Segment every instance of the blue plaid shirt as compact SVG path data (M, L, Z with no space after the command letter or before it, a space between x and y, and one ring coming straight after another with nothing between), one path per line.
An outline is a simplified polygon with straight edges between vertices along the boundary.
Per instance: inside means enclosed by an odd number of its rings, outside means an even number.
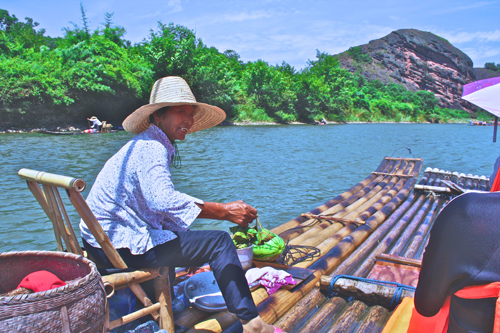
M129 248L132 254L142 254L154 247L177 237L172 231L186 231L202 210L195 203L203 204L203 201L182 193L175 191L171 178L170 163L175 151L173 146L166 135L155 125L151 125L148 129L133 138L108 160L99 174L86 200L89 206L111 241L115 248ZM81 236L91 245L95 247L100 247L84 222L80 221Z

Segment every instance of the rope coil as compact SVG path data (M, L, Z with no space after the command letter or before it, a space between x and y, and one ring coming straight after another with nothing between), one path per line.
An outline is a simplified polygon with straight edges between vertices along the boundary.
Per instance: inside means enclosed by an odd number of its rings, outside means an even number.
M289 245L289 238L285 244L285 248L281 254L278 262L284 265L291 266L306 260L321 256L321 250L317 248L312 246L294 245Z

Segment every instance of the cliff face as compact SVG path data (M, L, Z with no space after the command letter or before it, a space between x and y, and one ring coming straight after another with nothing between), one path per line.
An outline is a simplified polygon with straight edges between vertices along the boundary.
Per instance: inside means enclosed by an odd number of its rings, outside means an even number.
M468 56L444 39L431 33L412 29L401 29L393 32L383 38L371 41L367 44L359 46L363 58L354 56L354 52L345 52L338 55L342 67L352 72L358 71L369 80L377 79L386 84L392 82L402 84L412 91L421 90L427 90L433 92L438 99L440 107L462 109L471 112L476 108L460 98L462 93L462 85L471 82L476 79L472 61Z

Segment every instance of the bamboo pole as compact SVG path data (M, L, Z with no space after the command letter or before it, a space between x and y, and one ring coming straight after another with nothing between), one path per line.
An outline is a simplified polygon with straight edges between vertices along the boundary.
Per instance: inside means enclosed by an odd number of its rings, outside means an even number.
M325 210L321 212L321 215L332 215L337 213L360 198L373 189L384 177L379 176L378 178L374 176L372 181L368 184L351 195L343 200ZM298 229L289 230L293 228L285 229L272 229L279 231L279 235L284 239L290 239L292 240L302 234L308 231L302 230L297 227L307 227L314 222L314 219L307 219L301 216L305 221L293 227ZM350 192L350 190L343 194Z
M57 188L54 188L54 193L56 197L57 203L63 216L66 225L62 224L64 228L63 232L64 231L67 235L68 239L70 243L68 247L72 253L78 254L83 256L83 252L80 246L70 220L59 192Z
M471 178L467 178L465 181L464 188L467 190L471 190L472 188L472 180Z
M386 160L396 160L413 161L424 161L420 158L409 158L393 157L385 157Z
M364 303L356 300L349 303L344 307L342 311L325 332L330 333L335 333L348 332L349 330L355 323L360 321L368 306Z
M336 214L335 216L341 216L347 219L353 219L361 214L360 213L369 207L388 191L388 190L394 186L396 178L392 177L393 178L384 179L384 181L380 183L371 191L364 196L359 199L355 202Z
M352 218L362 215L359 213L364 212L364 218L360 218L361 220L365 220L374 212L380 207L384 204L377 206L376 204L380 199L394 187L397 188L402 186L407 180L407 179L396 176L388 178L386 183L384 187L379 191L371 196L366 196L361 199L363 200L358 200L355 205L351 205L348 209L352 212L349 214L344 216L344 218ZM412 163L403 162L397 166L400 168L392 172L397 175L404 174L412 174L413 169L416 164Z
M175 320L175 324L183 328L183 331L193 327L197 323L202 322L210 316L210 313L200 310L194 307L190 307L174 315Z
M379 260L386 261L404 265L411 266L419 268L421 267L421 260L419 260L403 257L391 255L383 253L378 255L377 254L376 259Z
M359 215L358 219L364 220L365 221L375 213L378 211L386 204L396 195L397 195L404 185L406 183L405 182L402 178L395 186L384 194L378 201L374 203L362 213Z
M321 213L322 216L331 215L336 218L342 218L345 214L339 212L358 200L368 193L373 190L373 188L383 180L383 177L377 178L375 180L345 200L329 208ZM283 231L280 235L283 239L288 239L292 240L308 232L308 236L303 236L303 239L310 237L309 235L317 233L315 232L317 231L305 230L306 227L314 226L316 220L312 218L307 220L297 227L296 228Z
M487 191L488 187L488 180L487 182L486 177L483 178L485 179L481 179L478 186L478 189L482 191Z
M306 294L295 304L293 308L284 313L278 321L273 324L278 327L287 332L291 331L297 328L301 323L303 318L307 316L308 313L315 311L318 306L325 301L324 295L319 292L318 293L318 289L313 289Z
M54 174L27 169L20 169L17 174L23 179L30 181L34 181L40 184L48 185L57 187L61 187L67 189L73 189L78 192L82 192L85 188L85 180L75 178Z
M311 229L306 233L302 234L299 236L289 241L289 245L293 245L314 246L322 242L331 236L341 228L342 224L341 223L323 222L318 224Z
M323 212L321 216L336 214L332 217L339 219L348 213L343 211L347 207L369 193L371 193L374 189L385 177L377 177L376 179L359 191L354 194L350 197L334 206L331 207ZM317 234L318 230L328 225L326 223L309 230L299 229L285 231L280 234L281 237L292 241L297 237L301 237L300 240L295 241L294 244L300 244L304 240L309 238L313 235ZM301 225L309 226L315 222L314 218L309 219ZM373 193L377 193L379 189L377 187ZM337 225L336 231L340 229Z
M466 175L464 173L460 173L462 174L459 174L459 178L457 183L460 187L465 188Z
M385 308L381 306L377 305L369 308L368 312L362 320L361 324L356 328L356 333L370 333L381 332L389 318L389 311Z
M347 302L343 298L339 297L333 297L325 302L321 307L318 312L313 315L297 332L299 333L303 333L320 332L323 327L329 326L332 322L333 317L345 306ZM278 328L282 326L277 325Z
M355 276L366 277L376 261L375 256L384 252L393 244L406 225L408 221L418 209L413 210L409 209L415 199L415 194L412 192L412 196L400 206L397 209L394 213L390 215L389 219L386 221L359 247L335 270L335 274L350 274ZM418 203L412 205L419 207Z
M157 299L161 306L159 310L159 325L160 329L164 329L168 332L175 332L173 310L172 305L172 301L170 288L169 275L169 267L163 267L161 275L154 279L154 284L155 294Z
M155 303L155 304L147 308L142 309L122 317L115 320L109 323L109 329L111 330L115 328L126 324L143 317L146 315L151 314L156 311L157 312L160 308L161 307L160 303Z
M323 267L328 267L330 272L340 264L341 260L348 256L371 232L377 228L380 223L395 209L394 204L399 201L402 196L407 197L409 190L413 187L415 180L410 178L406 183L401 192L401 196L394 201L391 206L391 201L379 211L367 220L367 224L359 227L354 231L345 239L344 239L327 253L325 253L322 257L309 267L311 269L320 269Z
M454 191L448 187L429 186L425 185L415 185L415 190L424 191L431 191L439 194L443 194L450 195L456 192Z
M419 210L415 215L407 226L402 235L398 239L394 246L390 249L389 254L393 255L402 256L402 254L414 232L420 224L425 216L429 210L431 205L435 200L432 198L427 198Z
M63 240L65 245L67 249L71 250L70 244L67 231L65 227L62 219L62 215L57 204L56 196L54 192L58 190L51 185L43 184L43 189L47 199L47 202L53 215L54 219L54 228L57 228L59 237Z
M424 220L420 225L414 234L411 241L404 252L403 257L412 258L415 256L423 241L426 234L428 234L431 227L437 215L437 213L440 209L444 202L444 200L438 197L432 204Z
M385 252L395 241L406 226L411 218L415 215L424 201L425 195L418 196L413 191L410 196L401 204L405 197L397 194L392 205L397 208L384 223L347 258L334 272L334 274L349 274L357 276L366 277L376 261L375 256ZM429 173L424 173L420 184L426 184L430 176ZM411 190L406 183L406 190Z
M309 214L301 214L301 216L307 217L310 219L314 219L331 221L345 223L364 224L366 223L364 221L350 220L342 218L338 218L330 216L317 215Z
M351 224L346 226L338 231L336 234L330 237L326 240L316 246L321 250L321 253L325 253L329 251L334 247L342 240L350 234L357 227ZM309 261L304 261L294 266L298 267L309 267L311 264L320 259L319 257L310 259ZM406 180L402 179L395 186L395 192L400 190ZM378 196L375 196L384 203L388 202L393 197L395 193L389 193L386 200L382 199ZM388 190L387 188L384 194L387 194ZM389 183L388 186L392 186ZM371 204L373 205L377 203Z
M110 241L108 237L98 222L80 193L74 190L68 190L68 196L73 205L88 227L92 234L103 250L108 258L115 268L119 268L123 269L128 268L123 260L116 251Z
M412 175L405 175L393 173L387 173L377 172L373 172L373 174L378 175L389 176L394 177L392 176L405 177L415 177Z
M389 309L395 295L398 291L398 287L387 285L382 285L368 282L353 280L346 278L339 278L332 287L332 291L346 297L353 297L364 302L381 305ZM325 291L329 289L333 276L321 276L319 284L321 290ZM414 292L410 290L403 290L401 296L402 297L414 297Z
M122 289L129 286L133 284L137 284L157 278L159 275L159 268L146 268L130 272L116 273L102 276L103 282L112 284L115 290Z
M428 232L425 236L425 237L420 247L417 252L414 256L413 258L421 261L423 256L424 251L428 243L430 235L430 232ZM446 203L440 206L439 210L436 214L436 217L440 214L441 210L446 206L448 202L446 202Z
M55 219L55 214L53 210L53 206L48 202L45 194L37 183L33 181L27 181L30 190L48 217L52 224L56 242L58 251L64 251L64 247L63 247L60 234L58 225Z

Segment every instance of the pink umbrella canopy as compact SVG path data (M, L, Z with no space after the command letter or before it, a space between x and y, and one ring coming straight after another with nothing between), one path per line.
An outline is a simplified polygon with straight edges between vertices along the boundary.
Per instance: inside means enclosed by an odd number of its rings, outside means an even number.
M473 82L463 86L463 93L462 98L489 112L498 117L500 117L500 77L494 77L496 78L491 78Z
M495 77L470 83L463 86L463 92L462 99L466 100L483 109L489 112L495 116L495 121L493 142L496 142L496 138L498 121L498 117L500 117L500 77Z

